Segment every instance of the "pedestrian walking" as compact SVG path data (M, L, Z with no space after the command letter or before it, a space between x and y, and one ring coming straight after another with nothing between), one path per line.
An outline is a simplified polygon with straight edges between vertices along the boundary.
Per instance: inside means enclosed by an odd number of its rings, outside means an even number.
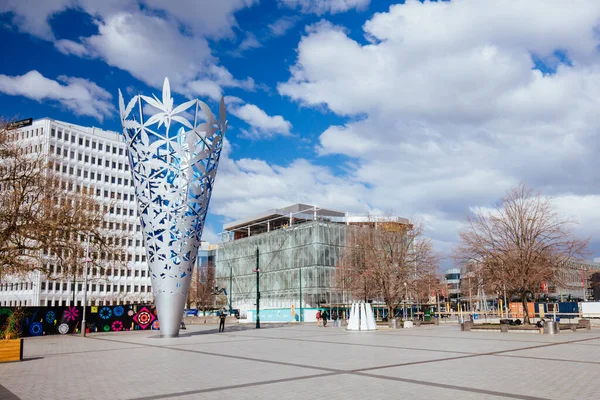
M318 327L321 326L321 313L319 309L316 314L317 324Z
M219 317L219 332L224 332L226 315L224 311L221 311Z
M333 322L333 327L338 327L338 315L336 311L334 310L332 313L331 317Z
M326 327L328 316L327 310L326 312L325 310L321 313L321 317L323 322L323 327Z

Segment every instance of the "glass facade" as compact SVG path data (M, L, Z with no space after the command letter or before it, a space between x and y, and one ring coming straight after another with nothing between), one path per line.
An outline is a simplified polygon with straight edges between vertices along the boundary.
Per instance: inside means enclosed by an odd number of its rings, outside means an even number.
M257 264L256 252L259 248L260 288L260 304L262 309L290 308L294 306L298 312L300 308L314 308L324 304L343 303L342 291L337 289L334 278L336 264L342 253L345 241L346 225L321 221L313 221L224 243L219 246L217 251L216 272L217 283L221 288L226 286L232 307L245 311L256 308L256 275L253 271Z

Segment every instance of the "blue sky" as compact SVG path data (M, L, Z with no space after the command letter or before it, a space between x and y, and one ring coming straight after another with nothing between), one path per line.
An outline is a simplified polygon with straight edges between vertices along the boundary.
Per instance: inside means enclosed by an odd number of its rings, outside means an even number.
M117 89L127 93L159 93L163 78L168 75L177 102L197 96L215 106L220 95L226 95L230 127L204 238L215 241L223 222L299 201L355 213L395 214L421 220L441 253L449 254L467 214L475 208L491 206L509 188L523 182L554 198L558 210L578 223L574 231L583 236L591 236L594 256L600 256L600 196L597 158L600 100L600 4L593 0L580 0L576 6L560 0L534 0L519 2L467 0L443 2L344 0L250 0L195 1L125 0L5 0L0 2L0 39L5 56L0 67L0 106L5 117L49 117L77 124L121 131L117 113Z

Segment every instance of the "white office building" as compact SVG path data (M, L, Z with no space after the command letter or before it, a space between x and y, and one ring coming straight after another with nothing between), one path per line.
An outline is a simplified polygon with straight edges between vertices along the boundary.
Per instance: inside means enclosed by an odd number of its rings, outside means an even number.
M19 143L29 152L42 152L54 161L54 171L59 177L63 177L69 189L85 188L110 210L105 218L103 227L117 244L124 248L126 253L126 263L120 263L121 267L90 267L88 273L88 288L87 293L88 305L108 305L153 302L151 282L148 272L146 258L132 180L127 157L127 150L121 134L94 128L79 126L46 118L34 121L32 125L17 130ZM64 278L59 266L49 256L46 265L50 273L50 278L40 273L32 273L26 278L0 276L0 306L49 306L70 305L74 296L77 306L83 303L83 281Z

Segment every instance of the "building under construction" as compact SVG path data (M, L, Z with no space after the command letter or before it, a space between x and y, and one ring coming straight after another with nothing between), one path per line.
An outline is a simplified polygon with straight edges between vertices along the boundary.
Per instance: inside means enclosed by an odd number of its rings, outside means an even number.
M224 225L223 242L218 248L216 267L216 277L218 285L226 288L231 308L240 310L241 315L251 320L255 318L257 291L257 268L260 270L260 321L287 321L312 320L318 307L348 304L350 298L344 288L336 284L335 268L342 254L345 244L347 225L374 223L372 218L351 216L346 213L303 204L296 204L287 208L270 210L255 216L229 223ZM408 224L408 219L397 218L399 223Z

